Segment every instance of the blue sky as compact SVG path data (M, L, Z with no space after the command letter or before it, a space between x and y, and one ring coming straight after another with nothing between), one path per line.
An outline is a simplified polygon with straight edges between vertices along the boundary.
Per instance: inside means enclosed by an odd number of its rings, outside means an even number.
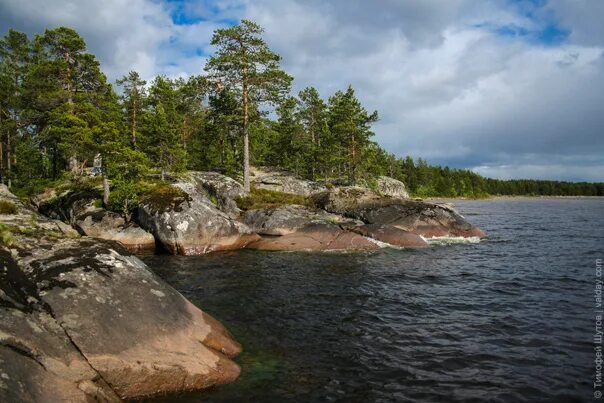
M267 43L283 57L283 67L295 77L294 92L312 84L326 97L351 83L368 109L378 109L382 119L375 125L376 139L392 153L425 158L434 163L469 168L489 176L604 181L604 1L598 0L281 0L164 1L154 0L62 0L1 0L0 5L0 27L4 31L12 27L32 34L60 24L76 28L83 36L112 81L133 68L148 80L158 73L176 77L202 73L205 61L213 50L209 43L213 31L248 17L264 27Z

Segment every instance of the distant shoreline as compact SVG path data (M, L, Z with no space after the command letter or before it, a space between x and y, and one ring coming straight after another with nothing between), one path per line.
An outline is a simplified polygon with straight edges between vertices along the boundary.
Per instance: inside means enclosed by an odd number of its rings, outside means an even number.
M503 200L526 199L558 200L565 199L604 199L604 196L583 196L579 195L575 196L533 196L523 195L521 196L491 196L484 198L451 197L433 197L423 198L422 200L433 202L440 202L445 203L449 202L470 201L490 201Z

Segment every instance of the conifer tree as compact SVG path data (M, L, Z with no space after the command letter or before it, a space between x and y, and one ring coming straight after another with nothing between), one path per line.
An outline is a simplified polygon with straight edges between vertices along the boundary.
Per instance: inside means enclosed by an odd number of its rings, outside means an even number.
M310 179L315 179L319 170L324 176L325 164L325 159L329 151L325 147L325 141L322 142L327 135L328 128L327 123L327 107L325 103L321 98L318 91L313 87L308 87L299 92L299 115L310 143L307 148L308 152L309 174Z
M11 187L13 165L16 161L15 147L19 139L19 135L26 123L23 118L22 83L29 67L30 57L30 44L26 34L11 29L0 41L0 159L0 172L3 182L6 176L8 186Z
M359 167L363 159L364 153L370 143L370 139L374 134L371 130L371 124L378 120L377 110L369 114L356 97L351 85L345 92L339 91L334 94L329 100L329 127L332 135L343 149L344 153L339 162L343 162L349 179L354 182L358 178Z
M250 192L250 157L249 142L250 110L253 104L276 101L289 91L292 78L279 68L280 56L271 51L261 36L263 31L260 26L250 20L242 20L240 24L233 27L215 30L211 44L217 47L216 53L212 56L205 67L218 89L227 87L239 94L242 106L243 156L244 186L245 191Z
M122 86L124 89L122 99L127 117L128 126L130 135L130 141L133 148L137 148L137 136L140 129L140 120L145 106L146 94L145 86L147 81L141 79L140 75L135 71L131 71L126 75L116 81L117 85Z

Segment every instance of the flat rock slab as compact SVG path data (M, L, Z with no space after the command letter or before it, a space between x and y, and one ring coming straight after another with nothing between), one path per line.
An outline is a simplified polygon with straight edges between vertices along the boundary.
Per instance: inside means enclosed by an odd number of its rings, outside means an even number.
M394 246L409 248L420 248L429 246L427 242L420 236L411 232L389 225L375 224L368 224L350 228L350 230L360 234Z
M247 247L253 249L275 251L369 251L378 250L380 247L375 243L363 236L343 229L336 225L324 224L310 224L294 232L283 236L265 237L261 240L251 243Z
M250 227L255 232L261 235L285 235L293 233L310 224L325 224L348 225L354 225L363 224L360 221L354 220L338 215L329 213L323 210L313 210L304 206L296 205L287 205L285 206L264 208L246 211L243 217L244 223Z

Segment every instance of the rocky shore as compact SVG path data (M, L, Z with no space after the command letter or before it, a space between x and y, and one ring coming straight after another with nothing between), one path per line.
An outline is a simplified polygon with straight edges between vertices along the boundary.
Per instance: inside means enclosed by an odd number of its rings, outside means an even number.
M245 193L237 181L214 172L190 172L162 190L142 199L131 221L99 206L97 189L76 190L36 197L29 206L23 203L0 185L0 202L12 207L0 215L0 401L115 401L201 389L233 381L241 371L232 359L242 348L220 323L193 305L149 270L131 251L160 249L172 254L197 255L215 251L247 248L268 251L375 251L384 246L419 248L427 246L426 238L437 236L484 237L484 233L448 206L409 199L403 183L382 176L371 186L351 186L344 183L321 183L299 179L286 173L266 170L254 170L252 196ZM270 202L273 198L298 201L299 203ZM250 200L257 191L266 199Z
M118 242L82 237L71 227L58 220L49 219L26 207L3 186L0 190L0 201L16 208L8 214L0 215L0 402L85 402L92 401L111 402L160 394L197 390L233 381L240 373L239 366L230 359L241 351L241 347L220 323L193 305L149 270L142 261L125 250Z
M173 183L169 190L143 199L137 209L133 222L127 223L118 215L94 206L97 195L92 192L69 192L47 201L38 201L39 210L46 215L72 224L80 234L119 242L131 251L152 250L156 245L172 254L197 255L215 251L245 248L264 250L305 251L334 251L375 250L385 245L411 248L427 246L425 238L449 236L481 237L485 235L480 229L470 224L450 206L410 199L403 183L389 177L379 177L371 186L351 186L345 183L323 183L301 179L282 171L255 168L253 172L252 184L256 189L275 194L297 196L301 204L267 203L262 206L242 210L240 201L247 196L236 180L214 172L189 172Z

